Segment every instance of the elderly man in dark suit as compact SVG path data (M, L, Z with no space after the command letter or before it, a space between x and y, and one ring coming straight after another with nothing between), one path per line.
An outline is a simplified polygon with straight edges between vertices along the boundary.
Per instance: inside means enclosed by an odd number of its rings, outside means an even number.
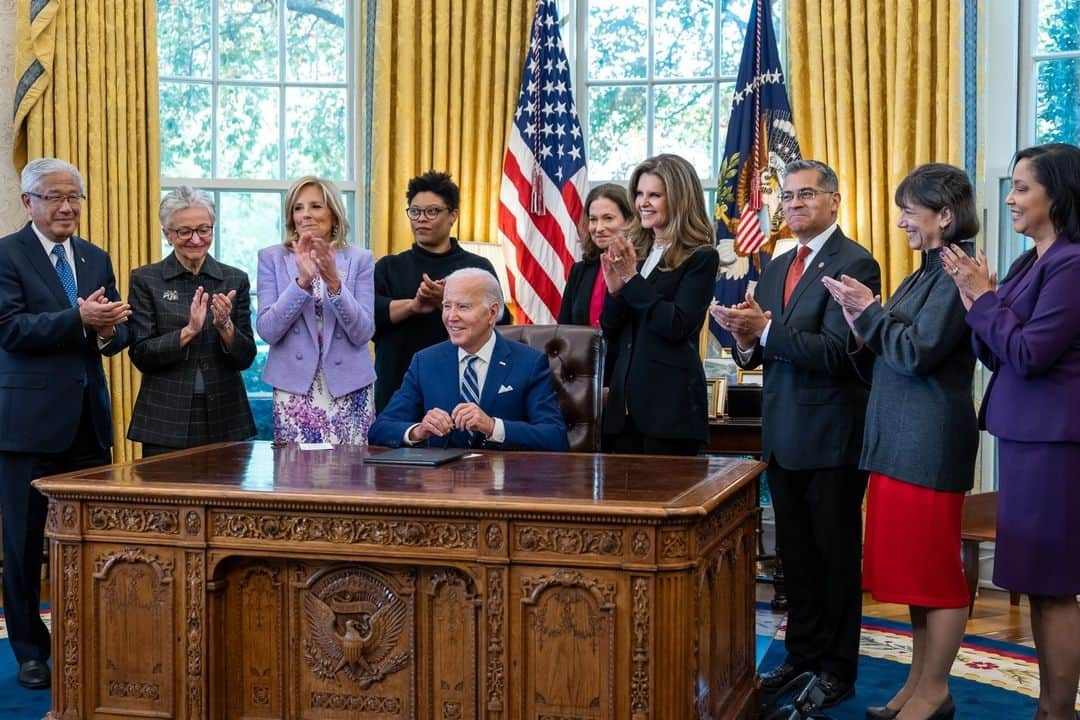
M753 295L735 307L712 307L713 318L736 339L735 360L740 367L751 368L764 364L763 412L763 455L776 518L779 552L784 568L789 601L786 661L763 676L763 690L774 693L804 671L818 673L827 708L854 694L861 616L861 506L867 475L858 469L868 392L858 378L846 352L848 327L838 304L832 302L820 278L850 276L879 293L881 268L867 251L845 236L835 222L840 201L836 175L826 164L803 159L787 165L781 197L785 219L798 238L798 246L768 263Z
M21 175L22 201L32 220L22 230L0 239L0 503L3 525L3 594L5 615L12 647L20 666L18 683L36 689L49 687L50 636L39 615L41 562L47 502L30 484L34 478L110 463L113 438L110 399L100 357L119 353L129 341L125 323L131 311L117 293L110 259L104 251L75 236L86 188L77 168L61 160L46 158L28 162Z
M442 318L450 339L415 353L401 386L370 428L369 443L394 447L424 444L435 447L480 447L511 450L525 449L553 451L568 450L567 428L553 389L549 364L544 354L524 344L505 339L493 329L504 307L498 279L481 268L462 268L447 276L442 301Z

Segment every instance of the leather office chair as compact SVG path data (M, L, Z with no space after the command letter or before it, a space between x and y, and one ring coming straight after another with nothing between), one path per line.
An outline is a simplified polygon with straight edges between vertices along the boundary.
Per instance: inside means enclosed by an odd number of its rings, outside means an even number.
M587 326L563 325L515 325L498 327L498 331L507 339L521 342L545 353L548 357L557 398L567 425L570 450L578 452L599 452L601 444L602 387L606 342L600 329Z

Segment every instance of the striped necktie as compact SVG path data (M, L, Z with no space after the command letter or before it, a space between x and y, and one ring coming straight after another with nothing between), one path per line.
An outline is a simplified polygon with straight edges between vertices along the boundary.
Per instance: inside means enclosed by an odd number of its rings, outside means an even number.
M67 260L63 245L58 244L53 247L51 252L56 258L55 269L65 292L70 303L74 308L77 304L77 290L74 275L71 267Z
M461 397L464 402L479 404L480 398L480 393L477 374L475 364L479 358L475 355L469 355L466 360L466 364L461 385Z

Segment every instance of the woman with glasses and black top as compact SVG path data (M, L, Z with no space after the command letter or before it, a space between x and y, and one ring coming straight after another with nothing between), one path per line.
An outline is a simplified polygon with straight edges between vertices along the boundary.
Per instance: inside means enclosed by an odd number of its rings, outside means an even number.
M254 360L256 353L250 320L248 276L243 271L219 262L210 255L215 221L215 204L205 192L183 185L165 195L158 210L164 236L174 251L161 261L135 269L131 274L129 301L133 312L128 324L131 340L129 351L132 362L143 374L127 437L143 443L143 457L214 442L248 439L256 432L241 374Z
M367 346L374 332L373 294L373 258L370 251L347 244L349 226L340 192L331 181L307 175L294 182L285 199L284 211L286 235L284 243L261 249L258 258L258 294L257 333L271 346L262 379L273 388L274 437L276 441L364 445L375 414L372 387L376 376Z
M466 251L450 233L459 216L460 191L448 173L429 171L410 179L407 186L405 210L415 242L408 250L383 257L376 263L374 274L375 300L375 365L377 377L375 388L375 411L381 411L401 384L414 354L420 350L448 339L441 315L443 279L460 268L475 267L496 274L490 262L482 256ZM500 324L510 322L509 313L504 310Z

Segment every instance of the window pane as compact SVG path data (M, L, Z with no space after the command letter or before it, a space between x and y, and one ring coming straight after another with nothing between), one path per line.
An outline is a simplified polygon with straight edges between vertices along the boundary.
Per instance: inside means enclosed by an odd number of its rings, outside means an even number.
M1072 58L1040 62L1037 67L1036 126L1036 143L1055 142L1062 142L1075 144L1080 136L1080 58Z
M588 52L589 62L588 73L590 78L601 79L636 79L646 77L646 56L648 44L648 0L594 0L589 3L588 24L589 47Z
M279 90L275 88L223 86L219 90L218 141L218 176L228 178L257 178L264 179L277 178L279 174Z
M159 77L175 76L210 79L211 75L211 51L212 47L211 28L211 0L159 0L157 6Z
M347 42L345 30L346 4L343 0L312 0L302 4L290 3L286 17L286 42L287 76L290 81L311 82L346 82L346 52Z
M733 76L737 74L746 35L747 25L754 0L720 0L721 4L721 32L719 71L722 76ZM774 0L772 4L772 12L774 36L779 46L783 46L783 36L781 32L779 11L781 3Z
M1068 51L1074 51L1080 48L1080 0L1040 0L1038 14L1038 29L1037 52L1042 53Z
M336 179L346 178L346 90L340 89L287 88L286 95L287 178L308 174L318 175Z
M593 87L589 89L589 139L588 158L590 181L627 179L634 166L647 156L648 150L646 135L646 89L642 86L623 87Z
M256 281L258 249L282 242L283 233L282 208L283 194L278 192L231 192L221 191L218 199L217 230L220 249L218 259L225 263L246 271L254 287Z
M220 17L219 64L221 77L228 79L259 80L277 80L279 76L278 57L278 0L232 0L218 4Z
M161 81L159 88L159 111L161 154L161 175L169 177L186 177L201 178L211 176L211 90L209 85Z
M714 0L657 0L654 27L654 71L657 77L682 78L707 76L712 74L714 14Z
M718 86L719 98L717 124L718 130L717 136L719 145L719 149L722 153L726 145L727 134L731 111L732 96L735 89L733 81L726 83L720 83Z
M654 89L655 105L654 144L653 154L667 152L678 154L691 162L700 177L708 178L712 175L713 85L709 84L658 85Z

